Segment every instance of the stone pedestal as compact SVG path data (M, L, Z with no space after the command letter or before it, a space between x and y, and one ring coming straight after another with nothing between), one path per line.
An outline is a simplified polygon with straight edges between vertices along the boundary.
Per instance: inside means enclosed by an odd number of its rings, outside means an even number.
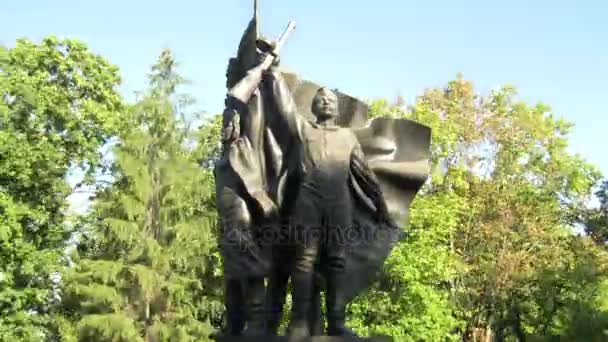
M220 337L216 340L219 342L393 342L392 337L347 337L325 336L317 336L300 339L290 339L289 337L277 336L269 336L247 337L243 336L241 337Z

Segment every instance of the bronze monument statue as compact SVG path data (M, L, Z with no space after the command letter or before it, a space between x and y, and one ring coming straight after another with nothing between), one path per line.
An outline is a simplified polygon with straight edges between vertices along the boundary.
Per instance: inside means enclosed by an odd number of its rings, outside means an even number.
M221 242L226 288L227 336L276 336L283 312L288 280L291 279L293 304L287 332L290 337L305 337L313 335L355 336L345 325L347 304L370 285L393 247L400 238L411 202L428 177L430 128L408 120L381 118L367 120L367 106L355 98L299 78L279 65L278 55L294 25L290 23L281 37L274 42L259 36L256 0L253 18L244 34L236 57L230 60L227 75L228 92L223 120L223 154L215 169L217 201L222 230ZM320 305L320 293L324 289L326 301L324 313Z

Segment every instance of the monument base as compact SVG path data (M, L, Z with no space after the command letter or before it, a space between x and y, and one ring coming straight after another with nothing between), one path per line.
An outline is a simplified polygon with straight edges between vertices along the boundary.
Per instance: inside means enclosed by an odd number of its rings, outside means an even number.
M315 336L306 338L298 339L281 336L228 336L224 337L218 337L217 342L393 342L392 338L387 336L373 337L356 337L324 336Z

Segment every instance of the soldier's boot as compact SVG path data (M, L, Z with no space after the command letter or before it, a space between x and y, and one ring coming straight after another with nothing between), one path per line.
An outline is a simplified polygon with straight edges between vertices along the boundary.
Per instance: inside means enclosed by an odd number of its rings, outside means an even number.
M311 333L309 323L309 317L311 304L312 284L312 276L311 272L295 272L292 278L292 294L293 302L290 322L288 328L288 336L291 338L302 338L311 336Z
M247 323L244 335L249 336L259 336L266 335L266 318L265 301L266 295L264 283L264 278L259 278L251 278L247 280L246 289L246 301Z
M289 273L284 273L279 269L271 276L266 296L266 299L268 307L268 316L266 326L268 336L276 336L283 316L283 312L289 277Z
M321 288L318 286L314 286L311 301L311 305L309 315L309 322L311 334L313 336L323 336L325 333L325 326L324 322L322 309L321 304L321 298L320 294Z
M243 312L244 302L243 284L239 279L227 278L225 281L225 293L226 313L227 323L226 330L224 333L230 336L239 336L243 331L245 324L245 313Z
M342 272L337 272L328 276L326 296L328 328L327 333L328 336L358 336L351 330L345 326L346 312L346 304L345 297L343 294L346 287L344 273Z
M269 308L268 317L266 324L267 335L272 336L276 336L278 333L278 329L279 329L283 313L282 306L278 307L276 303L272 303Z

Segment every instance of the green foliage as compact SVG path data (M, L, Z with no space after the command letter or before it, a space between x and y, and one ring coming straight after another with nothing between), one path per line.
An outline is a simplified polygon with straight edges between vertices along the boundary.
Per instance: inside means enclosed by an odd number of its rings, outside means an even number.
M195 136L192 130L187 106L192 102L175 92L183 81L175 72L175 63L169 51L165 49L152 69L150 87L130 110L133 129L120 136L120 142L114 149L113 185L99 190L91 216L80 224L81 242L75 255L76 266L66 279L64 311L76 325L77 341L205 341L213 331L211 323L221 321L221 308L215 234L215 213L208 209L213 193L209 171L199 166L196 161L205 155L204 147L193 148L190 144Z
M608 239L608 181L604 181L601 185L599 189L597 190L596 195L600 202L600 206L589 210L583 219L586 233L590 236L599 244L605 244Z
M411 213L411 224L408 230L409 238L398 246L388 259L383 276L367 295L359 299L349 307L352 315L351 326L359 332L368 335L382 334L392 336L399 336L401 341L420 341L457 340L458 336L454 332L461 322L453 314L455 307L450 300L448 284L454 280L459 266L458 261L449 249L449 241L458 224L458 211L462 206L452 194L443 193L438 195L418 198L416 206Z
M194 100L177 92L185 80L175 72L177 64L166 49L151 70L149 87L133 105L126 106L115 89L120 81L117 68L79 42L48 37L38 44L20 39L13 48L0 47L0 307L0 341L204 341L223 324L221 264L217 244L213 165L220 152L221 115L202 120L190 108ZM370 115L412 119L432 127L432 176L412 205L406 238L391 254L380 278L368 292L349 306L351 326L364 335L388 334L400 341L550 340L551 335L568 340L603 341L608 333L608 255L605 245L608 235L608 181L595 192L601 206L589 210L588 202L601 175L595 167L567 150L572 124L556 117L547 105L520 103L512 86L481 95L476 93L472 83L458 77L443 88L426 90L411 107L380 100L370 103ZM71 192L65 177L77 166L85 171L85 183L96 183L95 201L90 213L73 218L66 217L66 198ZM103 160L100 150L115 136L111 161ZM67 259L64 251L74 238L79 241ZM574 229L582 223L588 236L574 235ZM93 176L100 173L112 183L106 184Z
M82 319L78 324L78 340L81 341L118 342L138 342L144 340L139 336L139 332L135 327L133 320L127 316L119 314L109 314L107 315L89 315Z
M52 311L53 299L57 296L53 276L62 271L61 257L69 232L64 223L67 196L72 192L65 179L72 166L81 165L90 176L100 161L98 149L120 129L122 100L115 90L120 80L117 69L100 56L91 53L84 44L75 40L60 40L54 37L48 37L38 44L25 40L18 40L13 48L0 47L0 171L0 341L38 341L51 334L49 318Z
M586 265L601 265L605 252L601 249L595 251L586 238L573 235L574 226L585 213L591 191L600 176L596 168L578 156L567 153L567 136L573 125L555 117L546 105L530 106L517 100L513 88L507 87L483 96L476 94L471 83L459 77L444 88L427 90L411 108L390 105L385 101L375 101L371 106L373 116L407 117L432 127L432 179L413 204L412 213L413 238L399 246L388 264L387 277L403 277L408 274L431 274L429 278L409 276L406 291L394 286L383 289L382 281L368 296L379 300L366 305L375 306L370 317L382 317L375 323L364 318L368 308L359 309L357 317L368 330L387 332L402 336L406 340L433 340L454 338L455 334L467 340L481 340L489 335L501 341L509 335L522 339L531 334L573 336L584 333L591 339L603 338L602 329L591 329L605 326L605 310L596 304L607 272L602 267L596 266L589 270ZM432 203L432 221L419 214L429 209L426 203ZM437 298L444 298L446 304L435 310ZM417 296L415 290L424 289L424 296ZM391 297L397 294L400 305ZM391 269L396 258L398 267ZM422 241L434 247L425 248ZM585 317L583 322L574 317ZM417 233L416 226L424 233Z

